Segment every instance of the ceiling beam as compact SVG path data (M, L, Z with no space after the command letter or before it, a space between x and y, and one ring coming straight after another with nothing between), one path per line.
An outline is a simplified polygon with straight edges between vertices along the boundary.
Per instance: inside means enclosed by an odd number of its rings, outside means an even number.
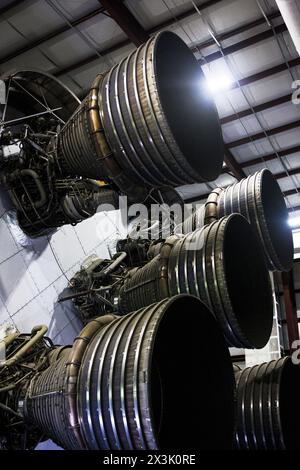
M54 72L53 75L56 77L60 77L75 71L75 70L89 64L94 61L99 60L99 56L95 54L91 55L86 58L72 64L64 68ZM104 57L105 56L117 50L130 44L132 42L128 39L126 39L120 43L111 46L102 51L101 50L99 51L100 55Z
M36 40L30 42L24 46L0 58L0 65L22 54L27 52L56 37L68 31L73 27L75 27L91 19L99 14L103 13L105 10L103 6L100 7L75 20L70 22L71 25L67 24L40 38Z
M280 150L276 153L272 153L243 162L239 164L244 168L250 167L250 166L263 163L263 161L270 161L275 159L279 157L284 157L289 155L296 154L300 152L300 145L299 145L288 148L289 149Z
M220 119L221 124L223 125L248 116L253 114L253 110L256 113L278 106L285 103L291 102L292 96L291 92L289 94L282 96L272 100L266 102L241 111L237 111L237 112L230 115L224 117Z
M210 193L205 193L200 195L191 197L192 198L186 198L185 201L187 203L199 202L207 199ZM285 197L292 195L299 194L300 194L300 187L298 188L297 188L285 191L282 192ZM275 175L274 175L275 177L277 176ZM298 207L297 205L296 207ZM299 207L300 209L300 206Z
M99 59L98 55L92 53L91 55L79 61L74 63L69 66L54 73L55 76L59 77L65 74L67 74L79 68L89 64L94 61ZM108 48L99 51L102 56L107 55L126 46L132 42L128 39L127 39L113 45ZM170 18L164 21L147 31L148 35L155 33L160 30L167 28L169 26L174 24L174 18ZM187 10L177 15L176 17L178 21L182 21L186 18L198 14L194 8L190 8ZM204 10L214 5L223 1L224 0L209 0L198 6L199 11Z
M258 19L254 20L243 25L232 29L227 32L216 35L216 39L220 42L225 40L230 39L235 36L241 34L261 25L265 25L267 20L261 15ZM204 49L216 45L215 40L211 38L206 41L199 43L197 47L193 46L191 49L193 52L197 52L199 48ZM267 16L269 21L271 21L281 16L279 10L278 10Z
M276 26L272 29L269 29L263 32L259 33L239 42L224 48L220 51L215 52L206 56L202 59L199 59L200 65L204 65L205 63L209 63L219 59L223 56L227 56L235 52L240 51L253 45L263 41L274 36L273 30L277 34L283 33L283 32L287 31L287 27L285 24L281 24ZM197 51L197 45L196 48Z
M145 42L150 38L148 34L128 8L119 0L101 0L101 4L114 20L126 34L132 43L137 47Z
M289 69L300 65L300 57L291 60L277 65L273 67L266 69L262 71L248 76L231 85L229 89L234 89L240 86L242 87L254 83L258 81L280 73ZM65 74L72 72L76 69L88 64L93 61L100 58L93 54L93 58L89 57L56 72L52 75L59 77ZM120 42L118 45L114 45L104 51L99 52L104 56L120 48ZM123 47L131 43L129 40L124 40L122 43L122 47Z
M24 53L29 51L66 32L70 29L70 25L65 25L38 39L30 42L25 46L15 50L0 59L0 65ZM265 25L265 18L262 16L257 19L224 33L220 34L216 36L219 42L224 41L261 25ZM104 12L104 7L100 5L100 7L83 16L80 17L71 23L73 27L82 24L95 16ZM173 24L174 22L173 18L171 18L152 28L148 33L152 34L161 29ZM187 10L179 15L177 19L181 20L197 14L194 8ZM108 53L123 47L131 42L129 39L118 43L111 48L106 49ZM212 39L207 40L198 45L201 49L215 45L215 41ZM278 10L268 15L268 19L271 21L281 16L279 10ZM202 4L201 7L203 9L213 5L221 0ZM19 4L21 0L19 0L14 4ZM198 51L195 47L191 50ZM101 55L105 55L103 50Z
M288 176L287 173L285 171L278 173L275 174L276 179L281 179L286 178L286 177L295 175L300 174L300 167L299 167L292 169L288 169Z
M19 6L24 3L25 3L26 0L16 0L1 8L0 9L0 16L7 13L11 10L18 6Z
M295 342L299 340L299 332L297 315L296 298L294 280L293 271L292 269L288 272L281 272L281 278L283 290L283 300L285 309L285 313L287 326L288 339L290 355L294 350L296 350Z
M34 48L41 45L49 40L57 37L70 29L69 24L53 31L47 35L43 36L36 40L29 43L24 47L15 50L6 56L0 58L0 64L1 64ZM265 24L265 19L261 16L260 18L226 33L217 36L218 40L224 40L248 30L261 24ZM100 5L100 7L83 16L80 17L73 22L71 22L72 27L77 26L89 20L98 14L105 11L104 7ZM128 38L118 43L113 46L102 51L100 55L106 55L127 45L131 42ZM153 33L162 28L165 28L173 24L175 19L171 18L148 30L149 34ZM191 16L198 14L193 7L178 15L178 20L182 20ZM198 8L202 9L206 8L222 1L223 0L215 0L213 1L205 2ZM17 0L14 4L3 8L3 13L6 11L11 9L26 0ZM280 15L280 11L276 11L269 16L269 19L274 19ZM209 40L205 43L207 48L208 46L214 44L214 40ZM98 56L94 56L94 58L89 57L87 63L98 58Z
M258 21L260 25L266 21L261 19L253 21L242 27L236 28L226 33L226 35L218 35L216 40L220 41L231 38L256 26ZM57 77L73 71L100 58L95 54L93 54L88 57L54 73ZM172 18L157 25L146 32L149 35L174 24L174 19ZM99 53L104 56L112 52L121 48L130 43L130 41L122 41L107 49L104 49ZM226 48L228 53L233 47L235 52L236 51L247 47L247 40L241 41L231 46L229 46L231 49ZM194 14L197 14L194 8L175 16L179 22L180 21L185 18ZM192 47L192 50L197 50L215 44L213 40L209 40ZM216 1L209 1L205 2L198 7L200 11L201 11L219 2L220 0ZM254 44L263 40L264 38L259 34L248 39ZM271 33L273 34L272 30L267 30L268 38ZM279 16L279 12L276 11L273 15L275 17ZM285 28L285 25L280 25L280 27ZM232 85L233 89L235 84ZM105 0L109 3L109 0ZM285 63L285 68L287 67Z
M230 142L226 142L226 147L230 148L234 148L257 140L265 138L265 134L268 136L270 136L284 132L290 130L300 127L300 120L297 120L274 128L268 129L265 130L237 140Z
M285 157L292 154L299 159L300 148L300 144L299 146L292 147L286 150L282 150L275 153L270 154L243 162L239 162L239 164L242 169L246 168L248 169L254 165L263 165L265 162L274 160L279 157ZM295 174L300 173L300 167L292 170L289 170L289 174ZM286 177L286 172L281 173L274 175L279 179L282 177ZM223 168L221 173L227 173L228 168Z
M298 194L300 195L300 188L297 188L297 190L295 189L288 190L283 192L284 196L286 197L291 195Z
M240 86L242 87L277 74L294 67L300 65L300 57L282 63L249 76L239 80L231 85L229 89L234 89Z
M149 39L150 36L148 34L141 26L137 21L130 11L122 4L117 0L113 1L107 0L101 0L102 4L111 16L117 23L135 45L138 46L142 44ZM225 149L225 161L227 165L238 179L241 179L246 176L243 170L237 162L234 157L231 153L229 149Z
M225 147L224 158L224 160L227 166L232 172L237 179L240 180L246 177L246 175L241 166L236 160L228 148Z
M149 30L148 31L149 35L150 33L152 34L160 30L168 27L174 25L174 19L175 18L171 17L170 18L160 23ZM176 16L177 21L179 22L185 19L198 14L194 7L190 8L185 11L178 14ZM225 0L208 0L197 6L197 7L199 11L202 11L215 5L224 1ZM227 33L230 34L230 32Z

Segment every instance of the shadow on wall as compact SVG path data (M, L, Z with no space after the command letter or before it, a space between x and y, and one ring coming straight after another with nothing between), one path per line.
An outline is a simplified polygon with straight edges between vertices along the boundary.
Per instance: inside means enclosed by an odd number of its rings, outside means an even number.
M50 283L47 278L52 274L53 268L47 266L42 259L38 261L47 249L49 242L48 237L41 237L37 239L32 239L25 234L19 226L15 209L7 191L2 187L0 187L0 297L6 308L8 313L12 316L35 297ZM56 271L53 275L57 276L61 273ZM51 272L49 276L49 268Z
M75 228L69 225L61 228L51 236L46 236L33 239L27 238L28 243L24 244L26 236L19 228L14 211L8 210L0 220L0 324L11 320L23 331L30 331L33 326L38 323L45 323L49 328L48 336L58 344L70 344L82 328L82 323L73 308L72 302L58 303L58 297L67 285L69 280L78 271L83 260L92 253L96 253L101 259L109 257L108 245L114 249L116 240L123 236L117 227L114 218L118 215L114 214L109 216L97 214L94 218L87 219ZM6 208L11 209L8 199L6 197Z
M65 345L72 344L75 338L83 328L83 324L74 306L72 301L68 301L61 303L56 301L54 304L54 308L51 317L48 329L48 334L56 345Z
M2 217L5 212L13 208L13 204L11 200L7 191L2 187L0 187L0 217Z
M47 247L48 243L47 239L40 239L37 244L29 239L26 247L22 242L26 236L19 228L16 221L15 214L8 210L0 219L0 297L7 307L8 311L12 315L39 293L39 288L34 281L32 274L34 268L30 268L41 256ZM43 270L47 270L46 265Z

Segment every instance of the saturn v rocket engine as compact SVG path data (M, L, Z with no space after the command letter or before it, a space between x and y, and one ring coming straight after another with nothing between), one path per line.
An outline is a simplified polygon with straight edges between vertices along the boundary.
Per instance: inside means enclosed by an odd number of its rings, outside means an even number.
M113 450L145 450L177 448L206 450L211 449L228 449L232 446L234 426L234 378L229 352L216 322L207 307L199 300L190 296L176 296L122 317L110 315L97 318L87 324L74 341L73 346L56 347L44 335L48 329L42 325L35 327L30 334L9 333L4 337L7 358L0 362L0 449L33 449L40 440L51 438L64 449ZM210 344L216 345L211 352Z
M280 229L286 213L281 194L266 171L224 190L220 188L212 192L207 203L182 223L183 233L174 232L165 238L119 240L115 256L109 260L91 256L71 280L71 292L59 300L73 299L86 325L71 346L56 346L45 335L47 328L39 324L29 335L14 331L4 335L0 344L6 355L0 358L0 449L30 449L47 436L66 449L119 450L179 448L230 449L236 423L236 443L239 448L294 448L297 440L289 438L288 427L296 431L297 424L291 413L287 413L289 398L284 382L295 384L295 402L300 384L299 368L293 367L289 359L235 372L237 390L235 395L233 370L227 346L262 348L270 338L273 318L273 299L268 269L288 270L292 257L291 231ZM203 75L194 55L174 33L162 32L137 49L106 73L96 77L88 94L82 103L58 81L47 75L29 71L18 72L6 79L7 91L0 124L0 181L6 187L17 210L20 225L30 236L38 236L66 223L76 223L94 214L100 204L116 206L119 193L126 195L131 203L149 201L149 194L158 194L168 201L174 201L174 188L180 185L214 180L221 171L223 159L221 130L214 103L201 86ZM274 191L276 204L272 208L265 195ZM281 247L282 233L287 246Z
M201 299L212 312L218 321L228 344L239 348L262 348L268 341L272 327L273 311L273 303L271 286L269 276L261 247L250 225L244 217L238 214L232 214L186 235L175 234L162 241L125 240L119 243L118 248L124 250L116 253L112 260L104 260L91 256L71 280L71 292L61 294L60 302L72 298L83 320L86 321L100 314L113 313L124 314L178 294L191 294Z
M20 71L9 76L5 81L7 89L5 103L1 106L0 135L0 182L6 187L17 210L19 222L24 231L32 236L38 236L54 228L67 223L76 223L94 214L100 204L108 204L117 209L119 194L127 195L130 203L143 202L153 188L174 188L182 184L213 180L220 174L223 160L222 136L216 109L213 100L205 93L201 68L193 54L181 39L171 32L162 32L154 37L107 72L96 77L86 98L81 102L60 82L47 74L30 71Z
M79 175L71 177L62 171L60 160L57 153L57 140L60 129L78 105L80 101L59 82L46 74L28 71L23 71L15 74L7 80L6 103L2 112L2 121L0 121L0 182L8 192L13 204L17 211L19 224L28 235L35 237L64 224L70 223L74 224L94 214L100 204L110 203L116 205L118 200L116 193L108 186L102 186L93 179L83 178Z

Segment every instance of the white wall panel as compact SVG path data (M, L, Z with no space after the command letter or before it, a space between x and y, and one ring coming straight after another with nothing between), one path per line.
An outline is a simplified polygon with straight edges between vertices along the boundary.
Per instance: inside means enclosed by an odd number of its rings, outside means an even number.
M102 258L108 258L110 254L108 246L113 253L117 239L126 235L126 226L122 225L118 226L119 218L119 211L108 213L97 213L94 217L83 222L75 227L69 225L63 227L48 237L42 237L31 241L30 245L25 247L20 245L19 238L19 229L12 226L9 214L3 213L7 206L3 204L0 222L0 324L8 322L13 323L23 332L29 332L34 325L43 323L47 325L49 329L47 334L57 343L71 343L82 327L71 302L58 303L58 297L67 286L70 279L80 267L82 262L88 255L95 253Z
M8 322L9 323L13 323L13 322L10 316L4 303L0 297L0 325Z
M33 279L28 271L21 252L20 252L15 255L2 262L0 266L0 297L5 304L10 315L14 315L32 299L38 295L39 291Z
M0 263L8 258L9 258L16 254L19 250L18 246L14 240L8 227L3 219L0 219L0 241L1 245L0 256Z

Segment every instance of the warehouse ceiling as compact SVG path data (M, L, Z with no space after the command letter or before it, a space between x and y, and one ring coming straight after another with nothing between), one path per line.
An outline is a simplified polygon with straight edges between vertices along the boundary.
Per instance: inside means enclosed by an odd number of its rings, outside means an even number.
M38 69L54 75L61 80L80 98L84 96L96 74L107 70L157 31L169 29L181 36L194 52L207 78L207 92L214 95L222 125L225 147L226 166L216 182L180 188L184 197L198 200L204 198L212 187L219 185L225 186L259 169L266 167L275 175L285 195L288 208L293 216L300 214L300 105L292 104L293 82L300 79L300 59L274 0L127 0L123 1L71 0L1 0L0 8L0 75L4 76L21 69Z

